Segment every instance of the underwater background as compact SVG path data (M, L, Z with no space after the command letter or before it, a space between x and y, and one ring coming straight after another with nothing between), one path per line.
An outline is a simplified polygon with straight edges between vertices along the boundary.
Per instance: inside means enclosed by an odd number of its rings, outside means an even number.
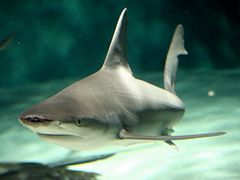
M12 33L16 34L7 48L0 53L0 179L20 178L31 179L29 173L36 165L36 175L35 179L44 177L55 178L51 173L59 174L58 178L66 179L65 176L74 179L167 179L240 179L240 66L240 1L231 1L217 0L173 1L161 0L123 1L55 0L29 1L1 0L0 11L0 40ZM98 70L101 66L105 57L118 17L124 7L128 7L128 52L129 64L135 77L142 79L162 87L163 69L165 58L172 35L177 24L183 24L185 31L185 46L188 51L189 55L180 57L179 68L177 73L176 92L186 105L186 112L184 117L175 127L175 135L220 131L226 131L226 135L214 138L182 141L176 142L179 152L162 142L145 145L139 145L126 149L117 150L121 152L107 158L102 158L102 155L108 155L116 151L111 149L91 152L75 152L40 140L36 135L18 123L18 116L26 108L52 95L76 81ZM84 162L78 165L65 167L64 171L57 169L57 173L53 169L63 162L72 161ZM50 167L39 168L35 163L25 167L22 162L41 163ZM75 173L75 171L94 172L83 176ZM66 170L73 170L71 175Z

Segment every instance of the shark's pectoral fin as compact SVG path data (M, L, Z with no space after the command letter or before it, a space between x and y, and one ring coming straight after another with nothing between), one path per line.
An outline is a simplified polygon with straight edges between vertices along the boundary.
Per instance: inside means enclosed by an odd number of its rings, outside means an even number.
M174 131L173 129L166 128L162 131L161 135L163 136L167 136L171 135ZM172 147L173 149L178 150L179 150L176 144L171 141L165 141L165 143L166 143Z
M172 147L173 149L178 150L179 150L176 144L171 141L165 141L165 143L166 143Z
M176 140L181 140L192 139L201 138L217 136L225 134L225 132L216 132L212 133L198 134L189 135L173 136L166 135L162 136L156 136L144 135L127 132L125 129L122 129L119 134L119 138L124 139L128 139L145 140L159 140L167 142L169 144L171 141Z

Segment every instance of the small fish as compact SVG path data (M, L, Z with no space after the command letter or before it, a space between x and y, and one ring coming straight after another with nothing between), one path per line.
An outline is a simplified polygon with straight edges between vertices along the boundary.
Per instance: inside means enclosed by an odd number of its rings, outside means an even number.
M12 33L5 38L5 39L0 42L0 51L1 51L7 48L7 47L10 43L14 37L15 35L15 33Z
M95 149L117 145L124 146L136 143L142 143L152 141L163 141L176 148L172 140L181 140L214 136L223 135L223 132L176 136L172 136L173 126L182 119L185 111L185 106L181 99L175 94L175 80L178 63L178 56L188 54L185 49L183 36L184 30L182 25L178 25L174 33L167 56L164 71L164 89L158 87L134 77L128 63L126 42L127 38L127 9L124 9L119 18L109 49L102 67L99 71L75 83L64 89L55 95L26 110L20 115L19 120L23 125L31 130L41 138L50 142L75 150L82 150Z

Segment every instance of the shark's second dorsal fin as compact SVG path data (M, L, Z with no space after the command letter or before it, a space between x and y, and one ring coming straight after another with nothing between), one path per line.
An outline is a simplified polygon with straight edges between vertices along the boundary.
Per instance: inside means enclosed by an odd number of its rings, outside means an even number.
M184 31L183 27L181 24L177 26L172 39L168 52L165 64L164 71L164 88L170 92L175 94L175 83L176 73L178 65L178 56L180 55L184 55L188 54L184 46L184 38L183 40Z
M128 64L127 57L127 9L125 8L122 12L118 20L117 25L115 29L113 37L109 48L103 65L102 68L115 68L119 66L121 66L125 68L131 73L131 71Z

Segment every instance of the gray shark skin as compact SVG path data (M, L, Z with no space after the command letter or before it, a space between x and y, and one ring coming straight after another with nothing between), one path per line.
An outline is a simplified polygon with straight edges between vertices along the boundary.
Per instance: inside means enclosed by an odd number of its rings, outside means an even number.
M95 149L108 146L121 145L128 145L134 143L140 143L158 140L164 141L174 147L173 140L179 140L206 137L215 136L225 134L221 132L193 135L175 136L170 135L173 131L173 126L183 117L185 109L183 102L175 95L175 79L178 62L178 55L188 54L184 47L183 33L183 25L178 25L176 29L167 55L164 73L164 83L165 89L160 88L141 80L137 79L133 76L127 60L126 37L127 39L127 9L124 9L119 18L108 52L103 65L101 69L95 73L75 83L64 89L55 95L26 110L20 115L19 120L23 125L31 130L41 138L50 142L75 150L80 150Z

